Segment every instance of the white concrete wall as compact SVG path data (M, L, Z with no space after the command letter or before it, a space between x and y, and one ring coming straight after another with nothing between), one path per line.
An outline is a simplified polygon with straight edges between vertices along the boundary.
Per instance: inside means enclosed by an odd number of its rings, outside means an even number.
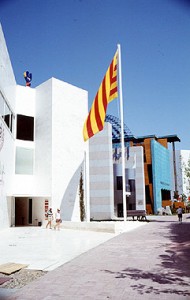
M10 226L10 220L8 212L8 208L9 206L8 201L8 197L11 193L11 184L13 179L14 159L14 137L7 127L0 115L0 128L1 132L0 143L0 228L4 228ZM4 96L8 104L14 113L15 103L15 95L16 83L12 67L7 48L2 29L0 24L0 89Z
M2 127L4 132L4 141L2 149L0 151L0 228L4 228L9 226L10 225L10 221L8 211L8 195L11 195L12 191L11 189L11 185L13 181L14 159L14 142L13 138L7 128L1 120L0 121L0 127Z
M38 86L35 90L27 87L17 87L17 98L16 113L34 117L35 129L34 142L16 140L15 147L18 146L33 149L35 154L34 175L14 175L14 183L12 191L14 196L30 197L35 199L34 215L38 214L37 219L44 217L44 207L40 204L42 199L49 198L49 204L55 213L57 207L60 207L63 220L70 220L79 221L80 217L79 204L79 195L78 188L81 168L83 167L84 159L84 151L86 146L83 140L82 131L84 121L87 115L88 101L88 96L87 92L62 81L53 78ZM38 204L36 198L41 200Z
M64 220L71 220L78 221L80 217L79 212L79 201L78 188L81 168L83 167L85 145L83 140L82 131L84 121L87 115L88 99L88 95L86 91L59 80L52 78L36 88L36 106L35 129L35 194L41 197L51 197L50 205L55 212L58 207L61 208L61 215Z
M35 117L35 115L36 91L35 89L29 87L17 85L16 90L16 106L15 113L18 114Z
M15 90L16 86L16 82L12 67L12 66L6 44L4 35L2 30L1 23L0 26L0 88L4 93L9 104L14 111L15 105L15 98L16 92Z
M136 209L139 210L146 210L145 188L144 167L144 156L143 147L139 146L137 147L131 147L130 150L131 154L132 152L134 153L136 169L135 170L135 177L136 195Z
M29 88L30 87L21 86L17 85L16 90L16 98L15 115L19 114L27 116L35 117L35 89ZM34 175L21 175L15 174L15 163L14 165L13 171L14 173L14 179L12 183L12 195L16 196L19 195L19 196L34 195L35 193L35 180ZM14 151L14 158L16 155L16 147L20 147L28 149L33 149L35 152L35 145L34 141L29 141L15 140Z
M178 194L180 195L185 194L187 197L190 196L190 192L188 188L189 186L188 179L185 174L185 167L189 166L188 165L188 161L190 158L190 150L177 150L175 151L176 155L176 166L177 182L177 186ZM173 151L171 154L171 165L172 185L172 195L174 194L175 186L174 176L173 157Z
M104 129L100 132L92 137L90 140L89 164L90 168L90 215L91 219L98 220L112 219L114 215L114 201L113 178L113 171L112 148L112 127L110 123L105 123Z
M35 126L35 182L36 184L35 189L35 194L40 197L47 196L51 197L52 187L52 81L51 79L36 87L36 103Z
M65 220L80 221L79 206L79 191L78 191L80 175L81 170L83 170L85 145L82 133L84 122L87 116L88 100L88 95L86 91L54 78L52 80L52 138L52 195L53 207L55 210L60 207L61 209L62 218Z
M7 130L6 125L2 119L0 119L0 125L3 132L4 143L0 153L0 227L10 224L14 224L14 197L35 198L34 215L38 212L37 218L41 218L44 214L44 207L42 203L45 199L49 199L49 205L53 207L55 212L57 207L61 207L61 212L63 220L68 220L79 221L80 216L79 205L79 182L81 169L84 176L84 153L88 147L88 143L84 143L82 133L83 125L88 113L88 92L72 85L53 78L45 82L34 89L22 86L17 86L11 64L3 33L0 26L0 88L14 114L19 114L34 117L34 142L28 141L14 140L14 136ZM15 155L17 146L34 150L34 175L19 175L15 174Z

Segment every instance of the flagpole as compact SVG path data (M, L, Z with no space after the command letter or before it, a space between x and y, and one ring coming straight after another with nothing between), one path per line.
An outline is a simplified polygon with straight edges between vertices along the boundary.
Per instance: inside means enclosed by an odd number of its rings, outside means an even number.
M123 192L123 209L124 223L126 223L127 210L126 203L126 185L125 166L125 153L124 134L124 129L123 110L123 103L122 84L122 79L121 60L121 53L120 44L117 45L118 49L118 57L119 75L119 93L120 107L120 111L121 129L121 142L122 160L122 174Z

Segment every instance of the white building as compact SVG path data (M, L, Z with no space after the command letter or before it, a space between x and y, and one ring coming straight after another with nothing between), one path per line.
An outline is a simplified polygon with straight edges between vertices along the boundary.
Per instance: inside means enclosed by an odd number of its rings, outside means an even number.
M83 174L85 195L84 199L87 216L87 220L92 219L100 220L105 219L112 219L118 216L118 203L120 203L121 191L117 191L116 181L121 170L119 161L115 161L112 146L112 125L106 122L104 130L90 139L89 143L83 141L82 131L84 122L88 113L88 95L87 91L53 78L34 88L17 85L1 27L0 30L0 109L1 113L0 118L0 228L4 227L26 225L41 225L45 220L45 211L52 206L54 213L57 208L61 208L61 216L63 220L74 221L80 221L79 185L81 170ZM126 160L126 175L133 174L132 180L136 180L135 189L137 203L137 208L145 208L145 198L143 170L143 152L140 146L131 150L130 161ZM130 165L135 156L137 169Z
M80 221L79 196L78 189L81 169L84 169L84 154L88 144L84 144L82 133L83 124L88 112L88 93L84 90L54 78L47 81L35 88L31 88L17 85L15 79L2 30L0 27L0 109L1 113L0 120L0 228L17 225L35 225L39 222L43 222L45 213L48 206L53 208L54 212L59 206L61 209L61 213L64 220Z
M185 168L188 167L188 161L190 161L190 150L176 150L175 153L176 168L177 186L177 190L179 195L185 194L188 198L190 195L190 189L189 191L190 186L190 182L185 173ZM172 166L172 174L174 174L173 169L173 163ZM173 186L173 191L175 190L175 186ZM172 158L173 160L173 155ZM174 178L173 181L174 183Z

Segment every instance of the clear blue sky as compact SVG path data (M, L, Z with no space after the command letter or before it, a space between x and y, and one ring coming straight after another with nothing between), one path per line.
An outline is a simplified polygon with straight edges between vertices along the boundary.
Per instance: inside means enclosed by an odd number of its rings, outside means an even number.
M33 73L32 87L35 87L52 77L54 77L89 91L89 108L115 52L118 42L121 46L122 72L124 109L124 122L135 136L150 135L154 134L158 136L177 134L181 140L181 143L176 143L176 149L190 150L190 4L188 0L34 0L30 1L22 0L0 0L0 18L16 78L17 84L26 85L22 73L27 70ZM109 104L108 113L118 117L118 101L116 100Z

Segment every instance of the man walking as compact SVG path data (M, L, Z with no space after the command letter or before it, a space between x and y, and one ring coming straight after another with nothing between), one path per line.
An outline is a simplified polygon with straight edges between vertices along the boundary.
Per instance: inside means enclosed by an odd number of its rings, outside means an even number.
M178 210L177 208L178 219L181 224L182 222L182 218L183 210L181 206L179 206Z

